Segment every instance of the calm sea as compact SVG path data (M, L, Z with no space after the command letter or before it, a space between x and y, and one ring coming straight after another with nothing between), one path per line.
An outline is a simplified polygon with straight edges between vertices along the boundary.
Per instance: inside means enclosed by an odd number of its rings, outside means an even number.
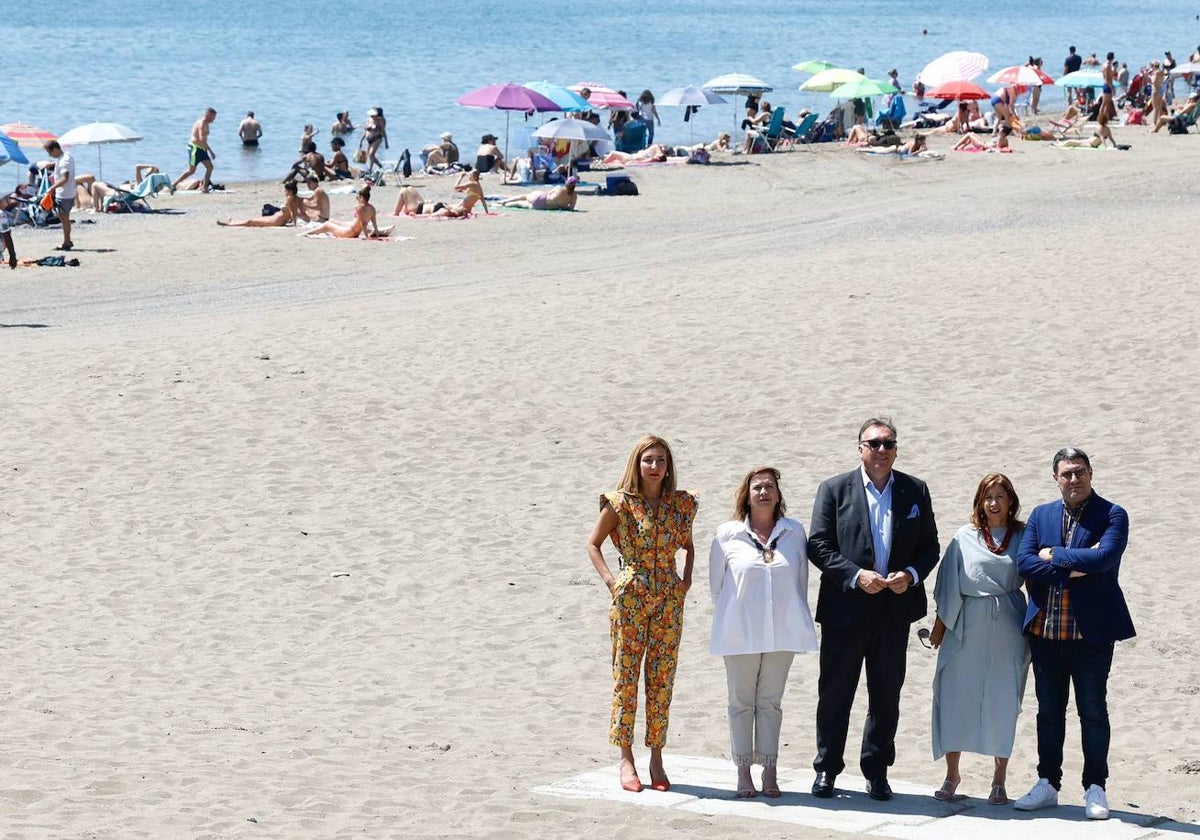
M281 178L296 155L303 123L313 122L324 151L335 112L347 108L358 125L369 107L380 106L388 118L392 157L406 146L415 151L448 129L469 155L482 132L505 133L505 114L457 107L453 100L477 86L508 81L599 82L635 95L646 87L657 93L733 71L759 76L777 89L767 98L793 112L803 106L826 108L829 98L795 90L805 77L789 68L800 60L822 58L881 78L894 66L906 85L927 61L948 50L969 49L987 53L994 69L1041 55L1056 76L1070 43L1082 53L1114 51L1132 67L1171 50L1181 62L1200 45L1200 6L1192 0L1110 0L1100 3L1071 0L664 0L536 0L343 3L266 0L190 0L184 3L136 0L61 0L10 4L4 10L6 77L0 90L0 122L25 121L58 132L92 121L120 121L144 134L143 142L104 147L104 178L130 178L134 162L151 161L174 175L184 167L189 126L209 104L219 110L211 141L218 154L216 181ZM672 143L712 137L733 123L733 104L703 109L689 126L678 109L664 108L658 137ZM247 110L254 110L266 133L259 151L242 151L235 127ZM95 168L96 150L76 150L81 172ZM22 174L10 166L0 177L3 186ZM519 113L511 117L514 138L525 122Z

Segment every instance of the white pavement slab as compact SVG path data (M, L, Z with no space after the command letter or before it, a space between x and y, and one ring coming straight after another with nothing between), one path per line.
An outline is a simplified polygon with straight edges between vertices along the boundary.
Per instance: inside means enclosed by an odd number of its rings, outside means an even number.
M884 804L866 796L864 779L845 773L839 776L836 797L819 801L808 793L813 776L811 769L778 768L778 778L785 795L778 799L736 799L733 767L729 760L688 756L666 756L664 762L673 787L667 793L646 789L641 793L630 793L619 788L617 766L591 771L532 789L537 793L559 797L610 800L644 807L676 809L711 816L764 820L820 830L874 835L905 840L991 840L1019 835L1052 837L1056 840L1134 840L1154 838L1165 840L1198 840L1200 825L1177 823L1150 815L1113 811L1109 821L1084 820L1081 801L1033 813L1016 812L1011 806L989 806L984 799L968 798L945 804L932 798L930 787L891 779L895 798ZM649 780L648 767L638 765L643 783Z

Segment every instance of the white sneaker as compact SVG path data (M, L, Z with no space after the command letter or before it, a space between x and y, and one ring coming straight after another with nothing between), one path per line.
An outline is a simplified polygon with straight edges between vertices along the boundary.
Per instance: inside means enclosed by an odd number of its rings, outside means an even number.
M1058 805L1058 792L1046 778L1039 778L1037 782L1027 794L1016 800L1013 807L1017 810L1026 811L1033 811Z
M1097 785L1093 784L1085 791L1084 802L1085 815L1088 819L1099 820L1109 819L1109 809L1105 790Z

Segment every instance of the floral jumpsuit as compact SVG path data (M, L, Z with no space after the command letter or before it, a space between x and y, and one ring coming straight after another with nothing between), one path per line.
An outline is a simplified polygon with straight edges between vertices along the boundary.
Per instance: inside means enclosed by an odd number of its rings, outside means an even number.
M621 553L621 569L615 583L610 617L614 686L610 740L616 746L631 746L636 715L639 672L644 658L646 706L646 747L664 747L683 621L684 588L676 570L675 554L688 543L697 506L695 495L685 491L675 491L662 497L656 515L639 495L619 491L602 495L601 504L610 506L619 518L612 540Z

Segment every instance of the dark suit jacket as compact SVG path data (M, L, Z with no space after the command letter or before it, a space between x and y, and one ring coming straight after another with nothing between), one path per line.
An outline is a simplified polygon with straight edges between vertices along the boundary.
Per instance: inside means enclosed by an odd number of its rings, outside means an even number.
M1064 548L1062 538L1063 501L1059 500L1037 506L1030 516L1023 535L1018 556L1018 570L1029 582L1030 599L1025 620L1026 630L1046 601L1047 593L1053 584L1067 587L1078 631L1086 642L1108 642L1134 637L1135 631L1118 579L1120 562L1128 540L1128 517L1123 508L1100 497L1093 490L1070 545ZM1037 555L1043 547L1054 547L1052 564L1041 560ZM1084 577L1070 578L1070 571L1086 572Z
M927 615L927 601L924 582L939 560L939 545L930 496L926 484L915 477L893 470L892 503L892 536L888 573L913 567L918 575L918 583L901 595L886 591L871 596L855 585L859 570L874 568L874 549L861 468L823 481L815 498L808 547L809 560L822 572L815 620L828 627L852 627L864 622L872 610L886 610L897 622L910 623Z

